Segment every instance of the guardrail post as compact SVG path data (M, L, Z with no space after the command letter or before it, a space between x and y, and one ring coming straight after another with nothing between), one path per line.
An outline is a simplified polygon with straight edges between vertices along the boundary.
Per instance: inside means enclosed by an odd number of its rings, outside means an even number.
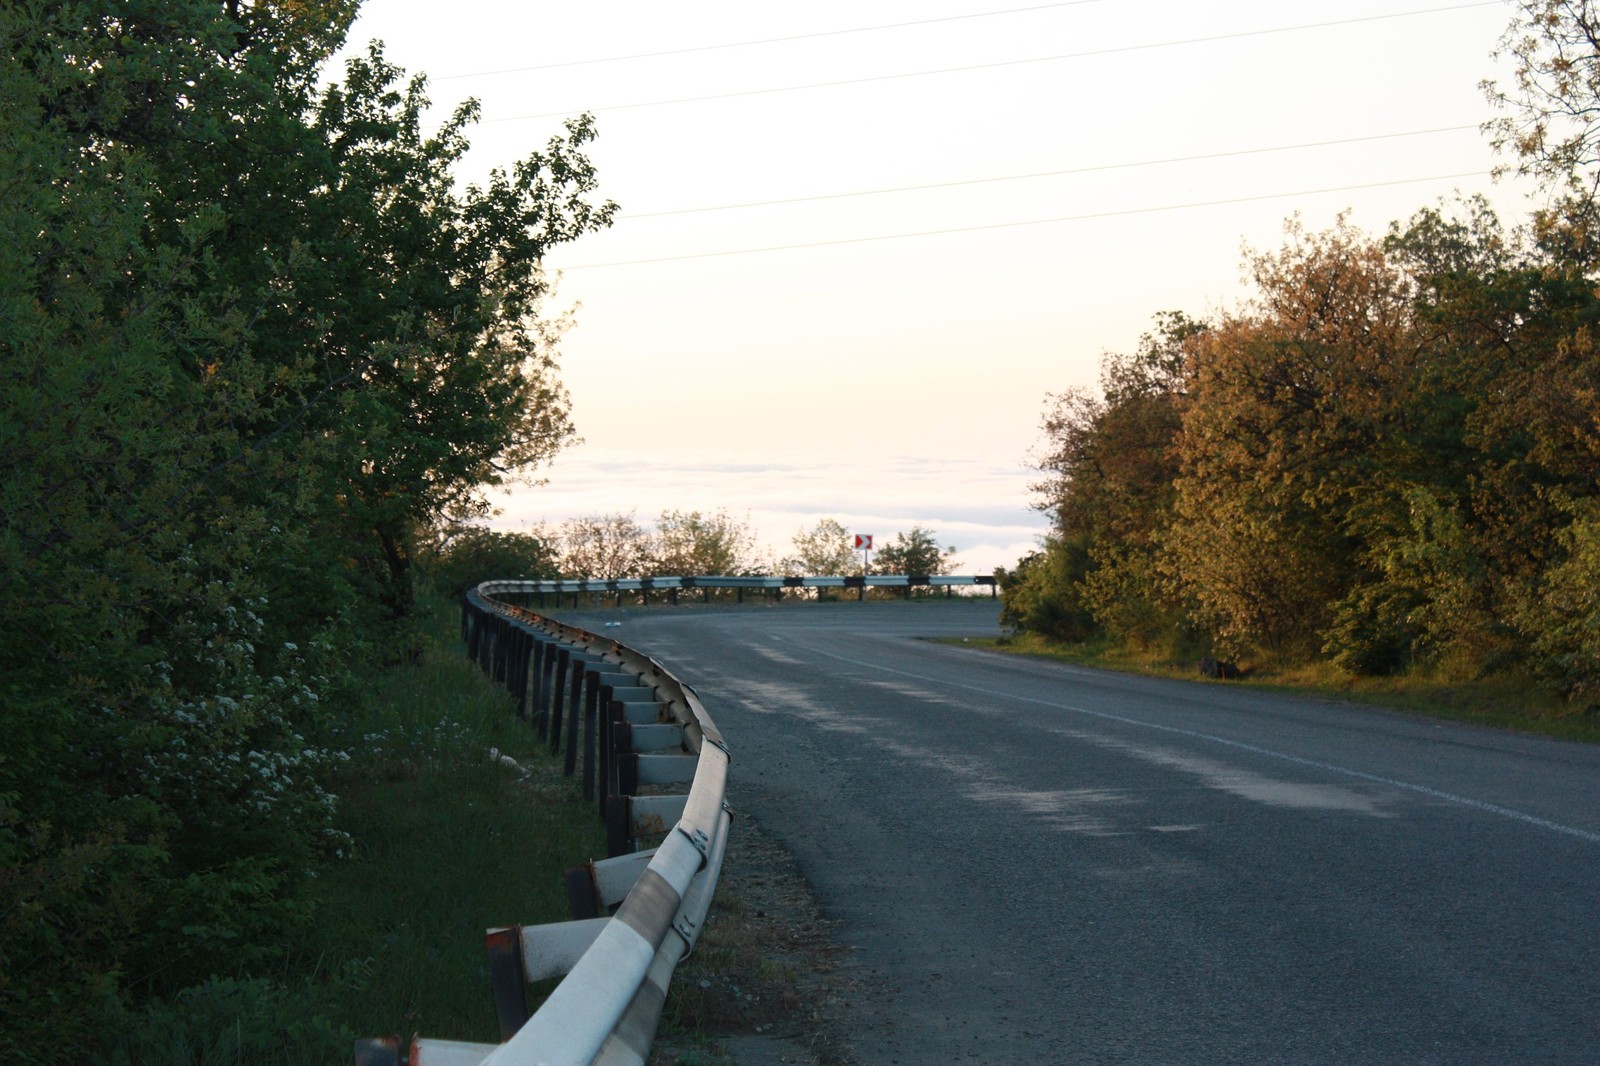
M614 700L608 691L604 707L604 718L607 723L606 737L609 756L608 763L609 775L605 778L610 795L623 792L618 786L618 780L615 772L616 760L619 755L632 750L631 725L627 722L625 705L619 701Z
M639 755L629 749L618 756L617 770L618 780L618 793L622 795L631 796L638 794Z
M503 683L505 678L504 659L507 632L509 627L503 618L496 616L493 620L494 637L489 668L490 679L496 683Z
M581 726L581 705L584 674L584 663L573 656L568 657L574 660L569 663L569 682L566 697L566 727L567 731L563 771L566 776L573 776L577 771L579 735Z
M599 688L597 699L597 723L598 737L597 746L599 766L597 777L599 785L597 792L600 818L604 816L604 802L612 781L614 760L613 735L614 724L611 709L613 686L603 683Z
M539 669L542 665L541 658L545 643L538 630L529 624L528 629L528 677L522 682L526 692L525 700L528 705L528 717L539 731L539 739L544 739L544 724L539 707Z
M526 991L527 983L520 929L513 927L489 930L484 939L489 961L491 989L502 1041L508 1040L520 1030L530 1017Z
M550 738L550 749L552 754L558 753L561 749L564 709L564 696L571 652L566 648L562 647L554 650L553 684L551 689ZM571 770L567 768L565 772L570 774Z
M607 783L608 795L633 795L637 793L637 758L633 751L631 725L622 718L620 703L613 706L617 713L612 722L610 739L609 772Z
M525 720L527 716L528 673L529 667L530 637L524 625L519 622L516 626L516 650L512 680L512 689L516 702L516 714L519 719Z
M504 643L501 664L501 680L509 692L514 692L515 667L518 651L519 626L514 621L506 620L504 631Z
M624 795L614 795L607 798L605 810L605 825L607 841L607 856L613 858L633 851L631 805L633 797Z
M504 620L496 615L491 621L493 632L488 669L489 678L497 684L503 681L504 675L502 662L504 645L505 627Z
M568 868L564 872L564 882L573 921L600 917L602 908L599 891L594 878L592 865L586 865Z
M555 699L554 681L559 649L555 641L547 638L544 642L542 671L540 681L539 697L541 706L546 716L546 725L553 728L555 720L552 710Z
M536 633L531 633L531 642L529 668L529 708L539 739L546 740L548 735L548 721L545 715L544 675L546 641Z
M584 758L583 763L583 799L595 800L595 785L597 746L599 681L597 672L588 669L584 674L585 689L583 703Z

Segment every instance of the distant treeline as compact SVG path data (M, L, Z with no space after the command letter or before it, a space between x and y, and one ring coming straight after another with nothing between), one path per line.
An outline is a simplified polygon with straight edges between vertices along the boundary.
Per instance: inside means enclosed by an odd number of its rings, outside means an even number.
M750 522L720 510L709 514L671 509L662 512L653 525L642 524L631 512L573 517L557 524L545 523L528 532L496 531L476 525L441 529L420 546L419 561L440 589L457 594L470 585L491 578L546 578L609 579L659 576L844 575L861 573L866 565L873 574L946 575L958 564L955 548L938 545L933 532L919 525L879 541L870 558L854 548L854 537L838 520L826 518L795 533L790 554L775 560L764 551Z
M1055 521L1046 546L1005 577L1005 608L1011 621L1053 637L1278 661L1328 660L1356 675L1425 670L1466 678L1523 669L1557 692L1578 698L1600 691L1600 362L1591 198L1575 195L1526 234L1508 234L1481 200L1425 210L1376 239L1342 223L1320 234L1292 225L1282 249L1248 257L1256 297L1246 307L1208 322L1167 313L1132 354L1105 357L1099 393L1073 390L1050 399L1040 501Z

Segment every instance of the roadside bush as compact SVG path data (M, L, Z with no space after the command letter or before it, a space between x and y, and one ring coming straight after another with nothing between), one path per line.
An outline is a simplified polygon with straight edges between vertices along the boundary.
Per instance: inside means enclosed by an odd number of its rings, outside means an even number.
M419 549L417 558L420 574L442 593L456 598L486 579L555 578L560 576L554 552L543 540L531 534L497 531L479 527L468 527L449 536L441 535L434 542Z
M1084 601L1083 580L1090 567L1086 538L1048 537L1043 552L1031 553L1019 562L1015 569L1001 574L1001 623L1058 640L1081 643L1097 632L1093 617Z

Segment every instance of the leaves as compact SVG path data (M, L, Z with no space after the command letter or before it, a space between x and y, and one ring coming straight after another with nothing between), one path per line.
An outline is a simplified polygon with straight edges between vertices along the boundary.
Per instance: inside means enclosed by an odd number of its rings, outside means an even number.
M479 189L458 190L453 172L477 112L468 105L431 132L423 126L427 88L370 49L333 81L320 68L341 42L355 8L348 1L137 4L24 0L0 8L0 440L9 473L0 483L0 677L5 678L6 732L0 743L0 1015L31 1019L0 1034L0 1056L26 1062L68 1034L85 1057L128 998L170 992L216 971L265 966L303 911L301 885L338 843L326 774L340 759L330 724L357 671L392 639L410 603L410 559L420 530L484 511L483 488L524 474L572 439L554 351L566 320L542 310L550 292L539 263L550 247L608 224L615 207L597 201L587 116Z
M1056 517L1057 536L1007 590L1007 612L1023 625L1051 626L1086 609L1098 630L1125 644L1184 643L1191 629L1228 656L1257 655L1293 661L1323 656L1358 674L1425 669L1468 678L1525 665L1553 688L1572 693L1592 690L1597 653L1583 583L1588 579L1590 506L1600 493L1600 360L1591 333L1600 302L1579 261L1554 257L1560 246L1507 233L1481 199L1422 211L1378 241L1343 222L1316 234L1291 221L1282 249L1247 256L1256 298L1204 327L1169 316L1133 357L1107 356L1099 395L1079 391L1051 398L1040 505Z

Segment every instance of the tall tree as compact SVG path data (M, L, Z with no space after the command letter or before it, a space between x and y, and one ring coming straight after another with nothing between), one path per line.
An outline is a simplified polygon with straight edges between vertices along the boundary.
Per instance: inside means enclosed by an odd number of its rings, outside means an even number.
M342 41L354 3L26 1L0 5L0 368L0 446L10 466L0 485L0 687L8 718L0 746L0 1059L25 1062L67 1045L89 1058L122 1001L261 966L304 911L305 877L336 842L325 780L335 698L363 663L374 597L405 609L407 544L417 526L446 511L472 511L477 488L547 455L567 437L566 405L555 377L539 259L548 248L607 223L611 206L591 203L595 179L581 149L594 130L587 120L480 189L454 187L472 106L431 134L422 127L424 91L371 51L326 86L321 67Z
M1509 87L1489 78L1480 84L1491 102L1503 113L1488 125L1496 149L1516 159L1512 165L1521 173L1537 177L1545 186L1593 198L1600 178L1600 114L1594 105L1600 100L1600 11L1591 0L1519 0L1513 20L1502 39L1498 54L1515 64Z
M439 533L418 545L418 558L426 578L436 588L457 597L483 581L495 579L554 579L560 576L557 554L546 541L530 533L497 531L477 526L470 526Z
M707 516L698 511L686 512L668 509L660 514L651 538L648 567L653 574L684 576L715 575L740 575L754 573L760 567L759 550L755 534L748 519L736 519L723 509Z
M593 516L582 516L566 520L554 530L543 529L535 533L542 539L559 546L560 570L567 577L604 580L646 576L650 554L650 532L630 513L612 513Z
M1250 313L1229 317L1206 335L1199 346L1178 449L1183 469L1175 484L1174 520L1165 537L1165 566L1201 621L1232 649L1253 645L1288 654L1312 651L1328 621L1329 605L1347 593L1358 547L1345 528L1344 515L1373 488L1392 429L1393 402L1409 385L1418 358L1408 279L1388 262L1380 246L1343 222L1327 233L1311 234L1291 223L1287 245L1279 253L1255 255L1250 262L1259 294Z
M783 567L787 573L800 576L839 576L860 572L861 562L854 549L852 536L842 524L831 518L823 518L809 529L802 527L791 540L795 552L784 560Z
M938 544L932 531L915 524L908 532L896 533L893 541L878 546L873 564L874 573L921 576L949 574L957 563L957 552L955 548Z
M1075 389L1051 398L1044 421L1045 451L1038 464L1046 479L1033 486L1039 497L1036 506L1051 514L1056 528L1039 563L1012 577L1011 588L1034 605L1058 600L1064 613L1058 617L1034 608L1019 611L1018 619L1045 618L1051 627L1071 629L1073 639L1082 639L1090 625L1088 615L1116 639L1146 645L1171 625L1173 608L1155 565L1161 533L1169 522L1179 461L1175 446L1187 393L1191 351L1209 327L1179 312L1158 315L1156 329L1144 335L1133 354L1108 353L1102 360L1099 395Z

